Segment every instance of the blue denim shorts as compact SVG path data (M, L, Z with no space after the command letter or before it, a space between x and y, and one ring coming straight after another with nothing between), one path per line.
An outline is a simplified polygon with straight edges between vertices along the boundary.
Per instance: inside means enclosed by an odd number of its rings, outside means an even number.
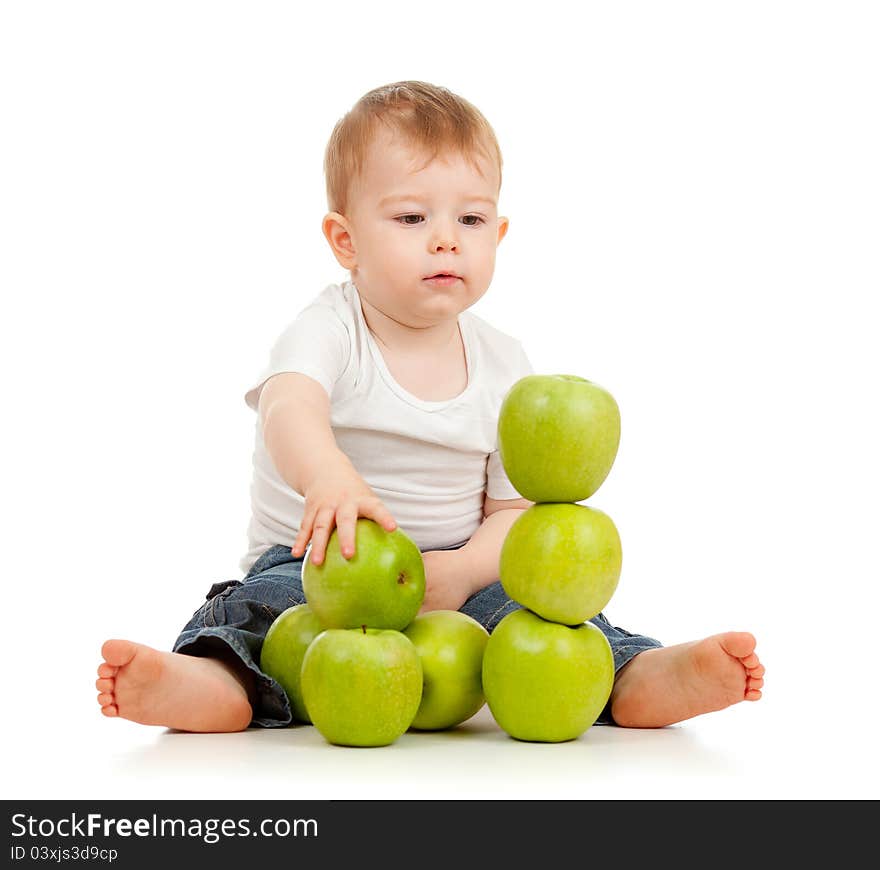
M275 545L262 554L242 580L230 580L213 585L202 604L184 628L173 646L173 652L202 656L234 656L253 673L256 697L253 706L252 726L283 727L293 722L287 697L279 683L259 670L259 661L263 640L274 619L287 608L304 603L301 576L304 558L293 557L289 546ZM459 609L479 622L491 633L500 620L522 606L507 596L499 581L495 581L471 596ZM603 631L611 646L617 671L642 651L663 646L658 640L613 627L601 612L590 621ZM608 706L598 718L597 723L613 724Z

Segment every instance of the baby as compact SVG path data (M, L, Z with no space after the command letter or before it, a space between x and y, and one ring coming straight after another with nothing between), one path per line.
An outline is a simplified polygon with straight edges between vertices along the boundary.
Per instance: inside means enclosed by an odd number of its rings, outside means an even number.
M301 576L305 557L321 564L334 527L345 557L354 555L356 520L367 516L389 531L399 526L423 552L427 586L423 610L459 609L491 630L519 605L507 597L498 579L500 549L509 527L531 503L521 498L507 479L496 449L496 428L500 402L514 382L533 371L520 343L469 311L491 285L497 249L510 221L496 214L503 161L492 127L473 105L444 88L409 80L367 92L335 126L324 155L329 211L323 220L323 233L349 280L327 286L282 333L272 349L268 366L244 398L257 415L248 551L242 560L243 579L216 583L168 653L119 638L104 642L96 686L103 715L193 732L239 731L251 726L285 726L293 720L282 687L259 670L259 652L268 627L283 610L304 601ZM630 727L660 727L761 696L764 672L751 633L729 632L674 646L615 627L601 613L591 621L605 633L614 654L616 675L611 698L599 721Z

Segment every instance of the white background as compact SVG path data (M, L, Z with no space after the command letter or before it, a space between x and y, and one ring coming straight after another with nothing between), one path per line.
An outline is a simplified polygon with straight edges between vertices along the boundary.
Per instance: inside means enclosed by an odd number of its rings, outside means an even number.
M3 796L71 798L245 796L452 796L490 797L633 796L877 797L876 704L878 484L877 294L880 289L880 32L875 4L851 2L481 3L177 3L5 3L0 9L0 354L5 412L1 438L4 640ZM167 649L213 582L238 577L247 521L254 418L242 398L280 330L327 284L344 278L323 237L323 150L333 125L366 90L406 78L446 85L479 107L494 127L505 159L500 211L511 219L491 288L473 310L523 341L537 371L578 374L607 386L622 408L623 436L615 466L591 502L613 516L624 543L624 570L608 614L615 623L673 644L727 629L752 630L767 668L765 699L655 733L594 728L575 744L541 748L506 739L483 710L477 728L444 738L405 738L385 751L340 751L299 730L219 737L176 735L99 716L93 684L102 640L117 635ZM474 765L494 746L495 762L474 777ZM282 751L296 777L277 776Z

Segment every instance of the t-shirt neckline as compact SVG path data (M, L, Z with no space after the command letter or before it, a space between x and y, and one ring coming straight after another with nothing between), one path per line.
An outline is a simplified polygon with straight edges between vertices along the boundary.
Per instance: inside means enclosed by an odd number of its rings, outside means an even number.
M352 287L358 323L366 338L374 363L387 386L398 398L414 407L430 412L442 410L462 400L471 392L474 381L474 369L475 361L469 320L460 314L457 320L464 348L467 373L467 382L465 387L457 396L437 401L424 400L414 395L402 387L393 376L388 368L381 350L367 324L363 313L359 291L352 280L345 283Z

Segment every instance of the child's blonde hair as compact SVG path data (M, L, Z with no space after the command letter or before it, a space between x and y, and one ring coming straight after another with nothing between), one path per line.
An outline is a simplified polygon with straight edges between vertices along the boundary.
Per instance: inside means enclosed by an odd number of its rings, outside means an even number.
M440 153L462 155L476 170L481 171L475 157L478 152L497 164L500 182L503 160L493 128L480 111L469 102L445 88L420 81L402 81L379 87L366 93L335 125L325 150L324 169L329 210L346 216L351 185L361 173L369 146L380 125L401 136L409 148L430 153L425 166Z

